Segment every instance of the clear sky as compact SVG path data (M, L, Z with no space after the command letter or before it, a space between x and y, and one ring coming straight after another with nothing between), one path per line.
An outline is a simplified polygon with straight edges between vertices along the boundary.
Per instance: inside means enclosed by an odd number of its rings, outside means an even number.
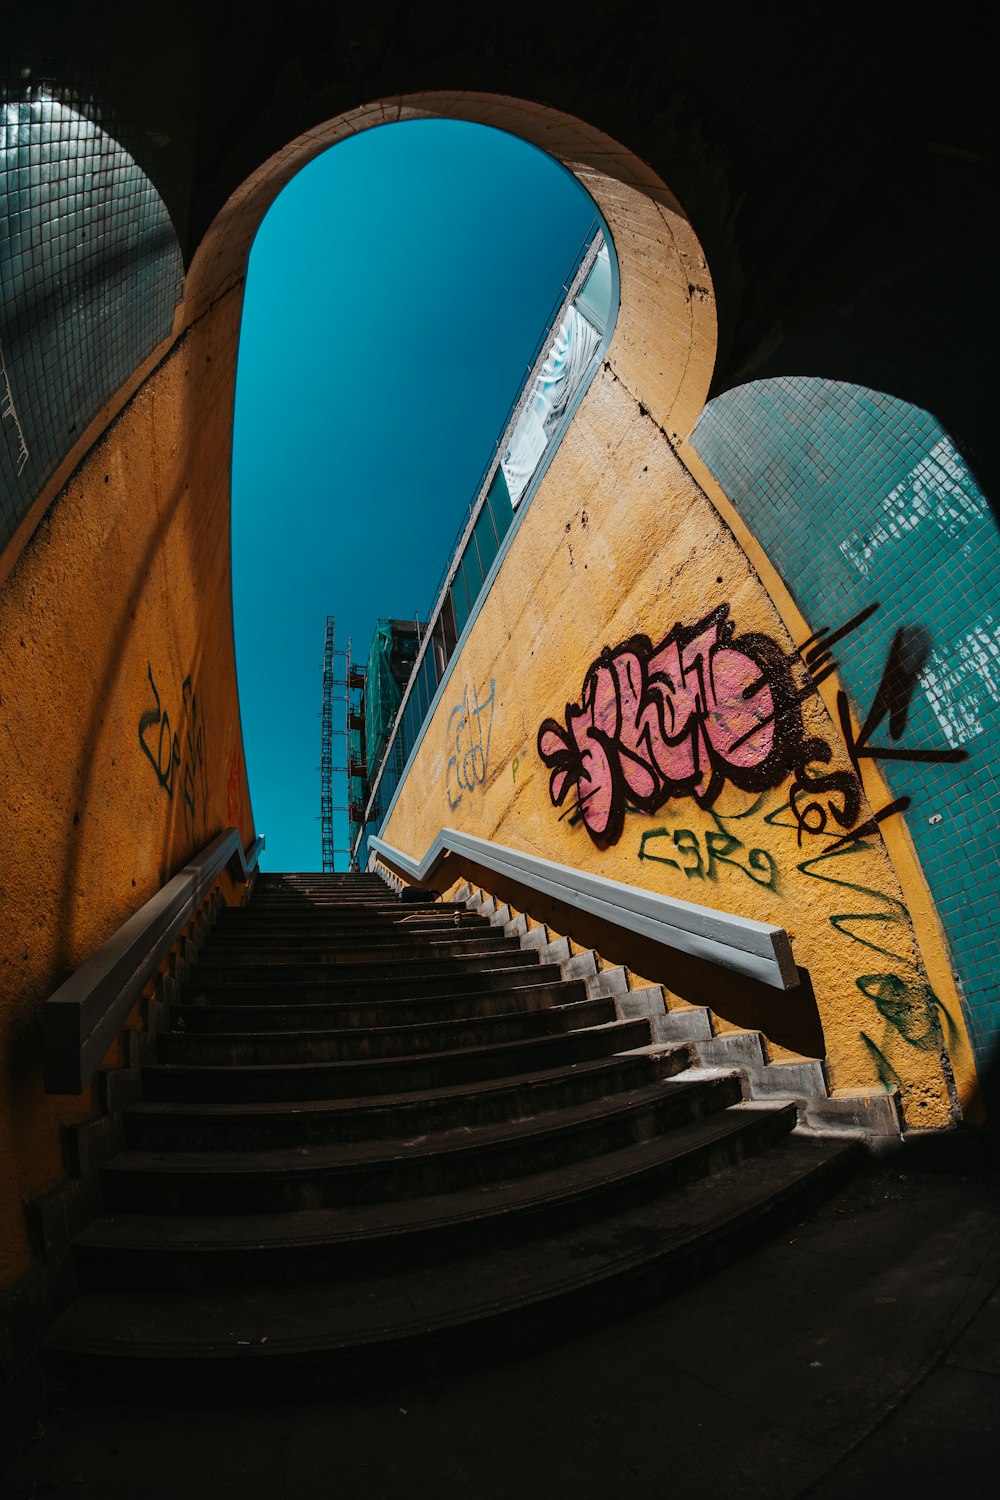
M562 286L595 217L594 205L572 176L542 153L503 132L455 122L425 121L378 127L337 145L303 170L280 195L261 226L250 257L238 366L233 457L233 573L239 687L254 817L268 844L262 863L271 870L320 868L319 782L321 678L325 617L336 615L338 647L351 637L354 660L365 662L377 616L426 617L460 524ZM346 816L337 815L336 843L347 845ZM337 777L334 802L346 802L345 779ZM343 764L343 738L335 740L335 764Z

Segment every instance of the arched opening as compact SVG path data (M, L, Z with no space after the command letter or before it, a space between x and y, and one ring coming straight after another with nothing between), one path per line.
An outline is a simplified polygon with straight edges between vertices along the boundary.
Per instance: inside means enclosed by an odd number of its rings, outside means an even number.
M37 1039L42 1008L51 992L165 884L216 831L236 825L246 846L256 831L244 761L233 644L229 537L232 412L243 286L250 246L269 204L300 168L337 141L370 127L400 120L450 118L495 125L542 149L581 179L607 224L622 266L621 310L601 370L633 407L676 436L688 432L705 400L714 356L715 324L707 269L688 221L659 177L617 142L575 119L524 101L467 93L417 96L375 103L327 123L290 143L241 185L207 230L191 263L171 334L100 411L70 457L71 474L53 507L43 489L25 524L35 528L0 597L0 655L5 662L3 721L8 746L3 786L5 987L14 999L6 1011L1 1050L10 1086L3 1099L9 1148L2 1161L7 1201L33 1200L65 1175L59 1130L92 1116L99 1103L92 1087L79 1099L44 1095ZM11 1282L34 1263L27 1227L19 1211L6 1216L1 1251L4 1278ZM573 421L582 431L600 394L593 383ZM571 446L563 442L538 494L543 496ZM518 547L541 509L537 497L517 534ZM3 555L7 565L26 538L20 532Z
M456 120L422 120L378 127L345 140L309 164L283 191L261 223L249 260L237 375L233 463L234 602L241 705L256 817L271 832L266 858L269 869L315 868L319 861L316 664L326 615L336 614L338 681L334 761L358 767L349 795L339 772L332 801L355 809L350 832L346 812L335 815L337 867L344 869L365 825L377 827L433 698L517 517L530 502L612 337L618 268L605 224L578 180L551 157L506 132ZM379 618L385 640L373 649L355 744L345 745L344 651L364 668ZM419 658L413 692L390 664L391 636L401 650ZM406 725L394 741L388 775L379 774L401 692L407 692ZM258 608L254 589L267 579L267 609Z

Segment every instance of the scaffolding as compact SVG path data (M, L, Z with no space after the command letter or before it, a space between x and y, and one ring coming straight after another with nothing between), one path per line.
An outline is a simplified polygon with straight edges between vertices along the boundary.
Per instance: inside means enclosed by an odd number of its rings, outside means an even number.
M359 851L364 858L361 836L367 824L381 819L383 808L370 809L371 773L381 765L404 690L409 679L425 628L418 619L408 620L381 617L377 620L366 667L352 666L351 674L358 674L356 684L361 690L357 711L352 710L349 770L351 774L349 798L350 811L349 836L353 868L358 867Z
M366 668L349 660L347 676L347 730L348 740L347 776L348 792L347 807L349 823L348 842L351 870L357 870L358 866L353 847L353 827L362 817L369 796L368 763L366 748Z
M322 866L323 873L335 873L337 854L347 855L350 870L357 867L349 846L336 846L334 814L341 813L351 814L359 798L367 799L367 769L359 754L363 757L364 733L363 703L364 669L351 662L351 640L349 636L345 649L336 647L336 616L326 616L322 686L320 779ZM334 775L345 774L348 782L347 802L334 803ZM334 739L343 740L343 764L334 764ZM343 706L343 727L335 727L335 708L338 704ZM360 711L361 718L359 742L357 720Z

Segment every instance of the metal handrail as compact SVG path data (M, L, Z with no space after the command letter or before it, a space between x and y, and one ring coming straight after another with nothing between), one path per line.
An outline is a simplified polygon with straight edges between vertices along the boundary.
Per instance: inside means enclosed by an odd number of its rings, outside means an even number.
M218 836L131 917L47 999L43 1008L43 1078L47 1093L80 1094L91 1080L136 1001L218 877L228 865L235 880L250 881L266 841L259 835L245 853L238 829L230 828Z
M563 906L678 951L783 990L795 989L801 982L786 929L628 884L448 828L442 828L419 859L373 835L368 847L394 871L423 886L449 854L558 902Z

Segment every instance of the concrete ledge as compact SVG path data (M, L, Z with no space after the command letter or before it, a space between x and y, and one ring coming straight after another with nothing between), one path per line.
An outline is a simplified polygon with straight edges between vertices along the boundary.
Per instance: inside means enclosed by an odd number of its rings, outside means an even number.
M800 1124L806 1129L825 1134L839 1132L857 1135L876 1150L900 1145L903 1139L901 1105L898 1089L894 1088L887 1092L868 1092L836 1093L823 1098L798 1099Z
M42 1013L44 1086L48 1093L80 1095L98 1068L131 1009L227 865L236 879L251 881L265 839L259 836L245 854L238 830L233 827L219 835L129 919L46 1000Z

